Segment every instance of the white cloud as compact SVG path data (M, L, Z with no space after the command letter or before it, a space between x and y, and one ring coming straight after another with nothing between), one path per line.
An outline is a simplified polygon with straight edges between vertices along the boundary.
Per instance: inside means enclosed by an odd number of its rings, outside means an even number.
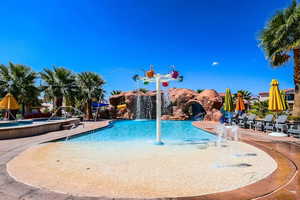
M212 66L216 66L219 65L219 62L216 62L216 61L212 63Z

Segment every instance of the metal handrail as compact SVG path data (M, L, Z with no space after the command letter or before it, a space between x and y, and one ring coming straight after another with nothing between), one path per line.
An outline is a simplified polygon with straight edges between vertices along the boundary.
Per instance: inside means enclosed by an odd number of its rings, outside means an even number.
M84 115L84 113L78 109L74 107L70 106L60 106L50 117L50 119L49 117L47 121L50 121L57 113L60 109L65 108L71 108L80 113Z

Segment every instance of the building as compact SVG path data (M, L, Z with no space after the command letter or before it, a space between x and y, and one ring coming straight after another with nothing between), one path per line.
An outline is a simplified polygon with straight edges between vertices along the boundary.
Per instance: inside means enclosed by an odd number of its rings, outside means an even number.
M260 94L259 92L258 99L260 101L264 101L268 100L269 96L269 92L261 92Z
M285 90L286 94L286 99L288 103L289 107L289 108L293 108L294 103L295 89L287 89Z

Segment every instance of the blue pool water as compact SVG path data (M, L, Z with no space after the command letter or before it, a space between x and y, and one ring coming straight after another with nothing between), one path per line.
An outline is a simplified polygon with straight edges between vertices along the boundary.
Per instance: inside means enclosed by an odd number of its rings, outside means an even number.
M68 118L62 117L52 117L54 118L49 119L51 118L41 118L33 119L33 121L38 122L44 122L56 120L65 120Z
M0 123L0 128L8 127L21 126L32 124L32 121L20 121L18 122L14 122L4 123Z
M100 141L112 141L116 142L129 141L135 140L134 141L142 140L140 141L154 141L156 136L156 121L152 120L141 121L131 120L125 121L118 121L113 123L111 128L107 128L73 138L69 138L69 142L77 142ZM205 141L216 141L216 136L197 128L192 125L192 121L162 121L162 139L165 143L172 142Z

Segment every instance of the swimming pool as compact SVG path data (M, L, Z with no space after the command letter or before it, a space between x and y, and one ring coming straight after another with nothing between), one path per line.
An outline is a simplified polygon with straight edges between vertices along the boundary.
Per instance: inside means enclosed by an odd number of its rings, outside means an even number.
M192 125L192 121L162 121L162 138L165 145L154 145L156 121L115 121L111 127L88 133L70 139L45 143L31 148L8 163L7 169L12 176L23 183L64 193L82 196L118 198L155 198L196 196L233 190L255 182L270 175L277 167L276 162L266 153L250 145L241 142L227 141L222 147L206 142L216 140L216 136L197 128ZM255 154L255 156L240 157L232 156L238 153L238 155ZM36 173L28 175L27 169L31 169ZM246 167L235 167L245 163Z
M0 124L0 128L4 127L8 127L21 126L28 125L33 123L33 121L29 120L27 121L21 121L5 122L1 122Z
M78 142L99 141L106 142L104 141L125 142L131 141L148 142L154 142L156 135L156 121L152 120L146 120L142 121L134 120L126 120L122 121L118 121L114 122L110 128L107 128L79 136L69 139L69 142ZM175 142L179 142L186 141L184 142L203 141L216 141L216 136L204 131L197 128L192 125L192 121L162 121L161 127L162 138L165 143Z

